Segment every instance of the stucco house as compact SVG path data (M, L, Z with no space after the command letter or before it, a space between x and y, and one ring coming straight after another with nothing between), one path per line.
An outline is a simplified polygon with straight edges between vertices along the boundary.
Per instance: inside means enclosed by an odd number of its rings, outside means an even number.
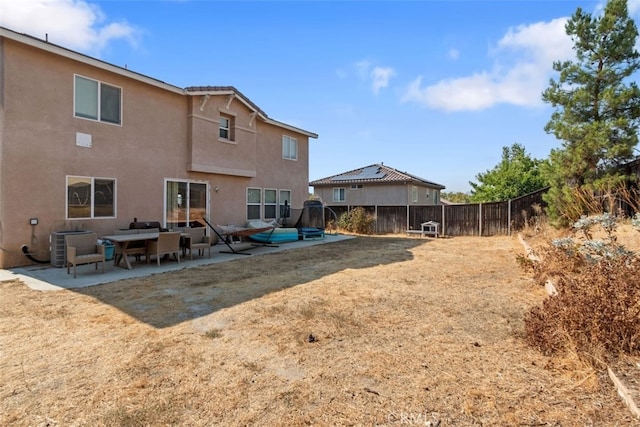
M31 253L45 259L49 256L51 234L63 230L90 230L104 236L119 228L127 228L132 221L158 221L168 228L207 217L212 223L244 225L250 219L270 220L279 217L285 201L292 207L301 207L308 196L309 141L318 134L274 120L234 87L207 86L181 88L39 39L0 27L0 268L30 264L22 249L27 244Z
M314 197L321 199L325 205L333 207L378 206L389 206L436 205L440 204L440 192L445 186L387 166L383 164L374 164L313 181L308 184L314 188Z

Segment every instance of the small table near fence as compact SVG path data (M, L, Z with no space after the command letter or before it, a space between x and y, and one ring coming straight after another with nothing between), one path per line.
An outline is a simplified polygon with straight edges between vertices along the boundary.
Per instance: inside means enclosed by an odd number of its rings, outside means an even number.
M439 231L439 223L434 221L428 221L421 224L421 230L407 230L407 235L418 234L422 237L431 236L438 237Z

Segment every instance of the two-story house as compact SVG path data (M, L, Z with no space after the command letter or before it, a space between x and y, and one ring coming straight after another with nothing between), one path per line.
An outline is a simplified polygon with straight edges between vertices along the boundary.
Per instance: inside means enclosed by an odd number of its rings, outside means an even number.
M397 232L401 229L408 229L416 208L441 204L440 193L445 186L387 166L383 164L374 164L335 175L315 180L308 184L314 188L314 197L319 199L338 216L355 207L362 207L376 217L376 231L381 232Z
M269 220L279 217L286 201L289 206L301 207L308 196L308 168L309 140L317 134L274 120L235 88L214 86L181 88L36 38L0 27L0 268L30 264L23 252L25 245L36 257L46 259L49 255L51 234L63 230L92 230L101 235L111 234L114 229L127 228L132 221L159 221L168 228L207 218L213 223L242 225L249 219Z
M308 184L314 188L314 194L322 200L326 205L333 206L395 206L418 205L435 205L440 204L440 191L446 188L444 186L381 164L375 164L328 177L315 180Z

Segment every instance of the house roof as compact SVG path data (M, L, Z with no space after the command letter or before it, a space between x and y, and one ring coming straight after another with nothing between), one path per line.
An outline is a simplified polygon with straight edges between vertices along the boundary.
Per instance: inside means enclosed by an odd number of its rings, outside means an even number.
M247 97L243 95L240 91L233 86L193 86L185 88L185 91L190 95L196 96L199 95L205 96L210 95L226 95L234 97L247 106L251 110L260 116L262 120L273 125L291 130L296 132L301 133L313 138L318 138L318 135L269 118L265 112L261 109Z
M445 186L396 169L380 164L374 164L336 175L316 180L309 183L310 186L331 186L368 183L383 184L397 183L406 184L413 183L425 185L440 189L445 189Z
M226 95L232 95L260 117L264 122L303 134L312 138L318 138L317 134L269 118L266 113L233 86L198 86L183 88L166 83L162 81L130 70L126 67L121 67L60 46L45 40L23 33L19 33L4 27L0 26L0 38L5 38L67 58L80 62L135 80L175 93L187 96Z

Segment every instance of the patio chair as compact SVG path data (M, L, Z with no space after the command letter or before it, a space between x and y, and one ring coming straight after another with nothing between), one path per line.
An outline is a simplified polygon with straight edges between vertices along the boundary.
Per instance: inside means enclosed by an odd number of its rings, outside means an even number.
M196 228L190 228L186 231L190 234L190 238L186 239L185 248L189 250L190 258L192 261L193 257L193 251L196 250L198 251L198 255L204 255L204 251L207 250L209 259L211 256L211 246L212 244L211 237L205 234L205 227L198 227Z
M114 264L117 265L119 261L122 256L135 256L136 261L140 261L142 255L148 258L146 242L142 241L137 242L131 242L123 253L122 249L120 245L116 245L115 249ZM123 229L119 230L114 230L114 235L137 234L138 230L134 229Z
M105 246L97 243L98 237L96 233L83 233L81 234L74 234L65 236L66 252L67 274L70 274L70 267L72 264L74 278L76 278L76 269L77 265L95 263L95 269L98 270L98 263L102 262L102 274L105 270Z
M147 262L148 264L152 255L156 255L157 265L160 266L161 256L173 254L179 264L180 260L180 237L181 233L179 232L160 232L157 241L150 241L147 253Z

